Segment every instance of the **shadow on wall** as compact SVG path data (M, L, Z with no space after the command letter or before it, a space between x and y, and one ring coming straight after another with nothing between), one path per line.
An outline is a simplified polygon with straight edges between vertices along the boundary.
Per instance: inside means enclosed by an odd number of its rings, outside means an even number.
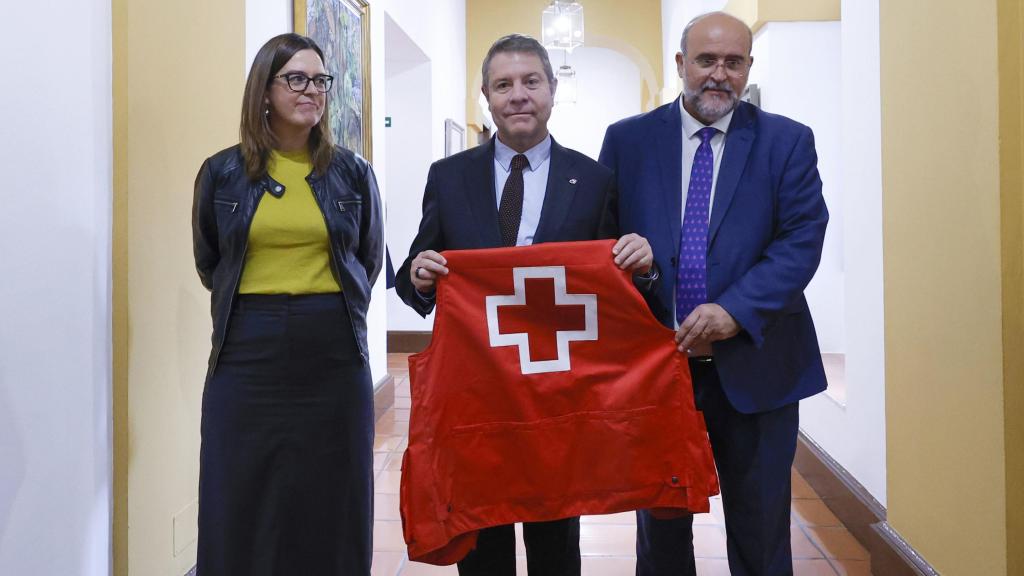
M178 382L180 395L186 408L186 413L197 437L201 415L201 401L211 344L212 325L210 318L210 301L206 289L188 289L182 286L178 291L176 311L178 320L176 339ZM192 280L195 286L200 286L199 281L193 272ZM205 338L196 338L201 333ZM207 296L204 300L199 294Z
M93 494L91 499L92 505L85 520L79 565L85 570L93 569L95 574L104 574L109 572L111 564L113 493L113 392L112 337L110 289L112 280L105 256L111 252L108 244L104 249L97 249L94 255L98 262L92 269L93 297L97 300L91 308L91 333L95 335L92 341L91 399L92 435ZM97 201L94 222L104 222L108 217L106 211L108 203Z
M17 429L14 424L14 416L12 408L6 394L6 385L3 373L0 371L0 545L4 542L6 529L12 524L10 515L25 474L25 459Z

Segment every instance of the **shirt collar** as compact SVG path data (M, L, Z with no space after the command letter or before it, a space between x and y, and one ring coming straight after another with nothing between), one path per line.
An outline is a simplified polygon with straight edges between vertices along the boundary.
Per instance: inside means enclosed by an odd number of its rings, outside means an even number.
M522 153L527 157L529 164L529 170L534 171L544 162L550 158L552 140L549 134L538 144ZM518 153L503 143L495 136L494 140L495 144L495 148L494 155L495 159L506 172L510 170L511 160Z
M679 106L681 113L682 124L684 133L687 138L694 138L699 130L707 126L695 118L689 113L683 105L683 96L680 95ZM722 134L726 134L735 109L710 125L719 130Z

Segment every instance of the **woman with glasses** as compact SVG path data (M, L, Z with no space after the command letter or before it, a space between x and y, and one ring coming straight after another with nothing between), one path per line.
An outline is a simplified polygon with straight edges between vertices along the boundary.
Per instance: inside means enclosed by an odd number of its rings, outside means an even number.
M241 110L240 143L205 160L196 179L192 217L195 260L200 279L212 293L213 343L203 397L200 460L198 573L204 576L369 575L372 552L372 479L373 401L366 340L366 316L372 287L382 263L382 227L379 196L372 168L362 157L333 144L326 105L333 79L324 66L322 51L311 39L293 33L273 37L259 50L248 77Z

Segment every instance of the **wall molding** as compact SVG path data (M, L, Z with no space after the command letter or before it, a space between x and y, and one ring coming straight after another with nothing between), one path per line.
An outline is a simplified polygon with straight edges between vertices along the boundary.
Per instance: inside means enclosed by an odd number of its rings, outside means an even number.
M799 435L794 467L822 499L825 504L870 554L872 573L890 576L934 576L938 574L887 522L886 509L852 475L801 430Z
M915 574L925 576L939 576L939 574L920 554L889 525L887 521L882 521L871 526L876 532L902 560L912 568Z
M755 34L768 22L787 22L836 21L841 20L841 0L729 0L723 10L743 20Z
M390 353L417 353L423 351L431 343L432 332L428 331L388 331L387 338L387 351Z

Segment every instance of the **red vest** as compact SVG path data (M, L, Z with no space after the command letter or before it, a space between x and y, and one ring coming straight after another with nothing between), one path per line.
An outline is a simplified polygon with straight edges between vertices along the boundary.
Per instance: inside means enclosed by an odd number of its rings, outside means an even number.
M657 323L626 273L614 267L610 241L541 244L527 247L445 252L450 273L438 283L433 339L428 349L409 358L412 403L409 442L402 465L401 509L409 559L435 564L454 564L474 547L478 529L523 521L547 521L566 517L653 508L666 512L708 512L708 497L718 493L718 484L703 418L694 405L688 362L676 349L672 331Z

